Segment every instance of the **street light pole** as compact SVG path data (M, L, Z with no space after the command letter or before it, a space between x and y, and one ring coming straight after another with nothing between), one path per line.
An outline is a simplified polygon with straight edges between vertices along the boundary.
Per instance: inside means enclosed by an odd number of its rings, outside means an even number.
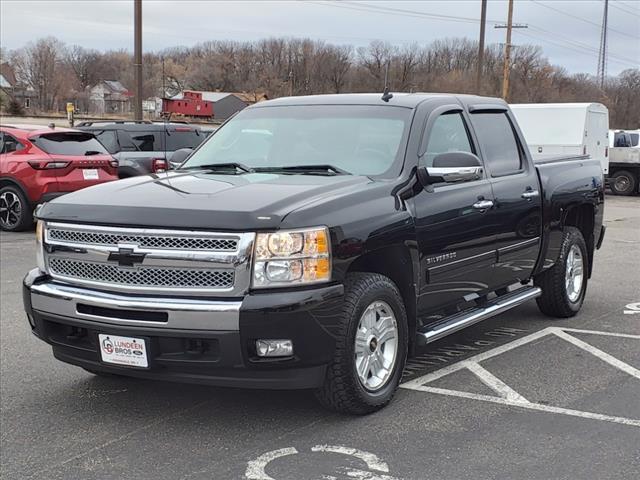
M142 0L134 0L134 68L135 86L134 109L135 120L139 121L143 119L142 102L143 79L142 74Z

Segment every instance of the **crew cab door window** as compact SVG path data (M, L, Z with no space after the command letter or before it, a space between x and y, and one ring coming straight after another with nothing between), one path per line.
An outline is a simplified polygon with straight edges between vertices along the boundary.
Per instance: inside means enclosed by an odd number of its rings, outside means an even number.
M482 113L474 113L472 119L473 125L476 132L485 163L494 178L500 176L521 172L523 161L520 149L511 123L505 112L484 112Z
M433 159L439 154L458 151L474 153L465 123L461 113L457 112L450 112L439 116L435 121L431 129L428 140L426 152L420 163L428 168L433 166Z

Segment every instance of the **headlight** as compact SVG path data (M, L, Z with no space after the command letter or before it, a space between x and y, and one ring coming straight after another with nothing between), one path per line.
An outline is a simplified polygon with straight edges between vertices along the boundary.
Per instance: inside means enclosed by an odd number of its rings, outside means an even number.
M271 233L258 233L256 237L253 276L253 287L260 288L316 283L329 281L331 276L331 264L328 228L324 227L318 227L301 230L283 231Z
M46 272L46 267L44 257L44 235L45 225L42 220L37 220L36 229L36 260L37 266L42 272Z

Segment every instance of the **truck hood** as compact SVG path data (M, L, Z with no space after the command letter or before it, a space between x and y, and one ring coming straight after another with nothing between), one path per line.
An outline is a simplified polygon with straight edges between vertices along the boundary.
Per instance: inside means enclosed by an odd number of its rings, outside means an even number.
M232 175L182 171L136 177L103 184L68 194L43 205L37 212L38 218L50 221L72 222L85 224L195 229L244 230L277 229L285 216L289 213L321 198L341 196L360 191L373 181L367 177L346 175L341 176L295 175L263 173L256 173Z

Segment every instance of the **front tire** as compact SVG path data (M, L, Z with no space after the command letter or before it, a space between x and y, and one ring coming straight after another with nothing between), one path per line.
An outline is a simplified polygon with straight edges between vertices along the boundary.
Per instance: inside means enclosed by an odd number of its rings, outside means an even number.
M348 275L345 285L346 289L341 315L334 359L328 367L324 385L316 391L317 398L323 405L332 410L344 413L362 415L374 412L386 406L392 399L399 385L407 354L408 332L406 310L401 296L395 284L388 278L382 275L371 273L353 273Z
M633 195L636 191L637 181L634 173L624 170L618 170L609 179L609 184L612 192L616 195Z
M559 257L554 266L538 275L534 279L534 284L542 289L542 295L536 299L539 308L541 312L552 317L563 318L571 317L577 314L581 307L586 293L589 267L588 263L589 259L587 247L580 230L574 227L566 227L563 236Z
M22 231L33 227L33 214L31 206L28 200L20 189L13 185L6 185L0 189L0 228L5 231Z

